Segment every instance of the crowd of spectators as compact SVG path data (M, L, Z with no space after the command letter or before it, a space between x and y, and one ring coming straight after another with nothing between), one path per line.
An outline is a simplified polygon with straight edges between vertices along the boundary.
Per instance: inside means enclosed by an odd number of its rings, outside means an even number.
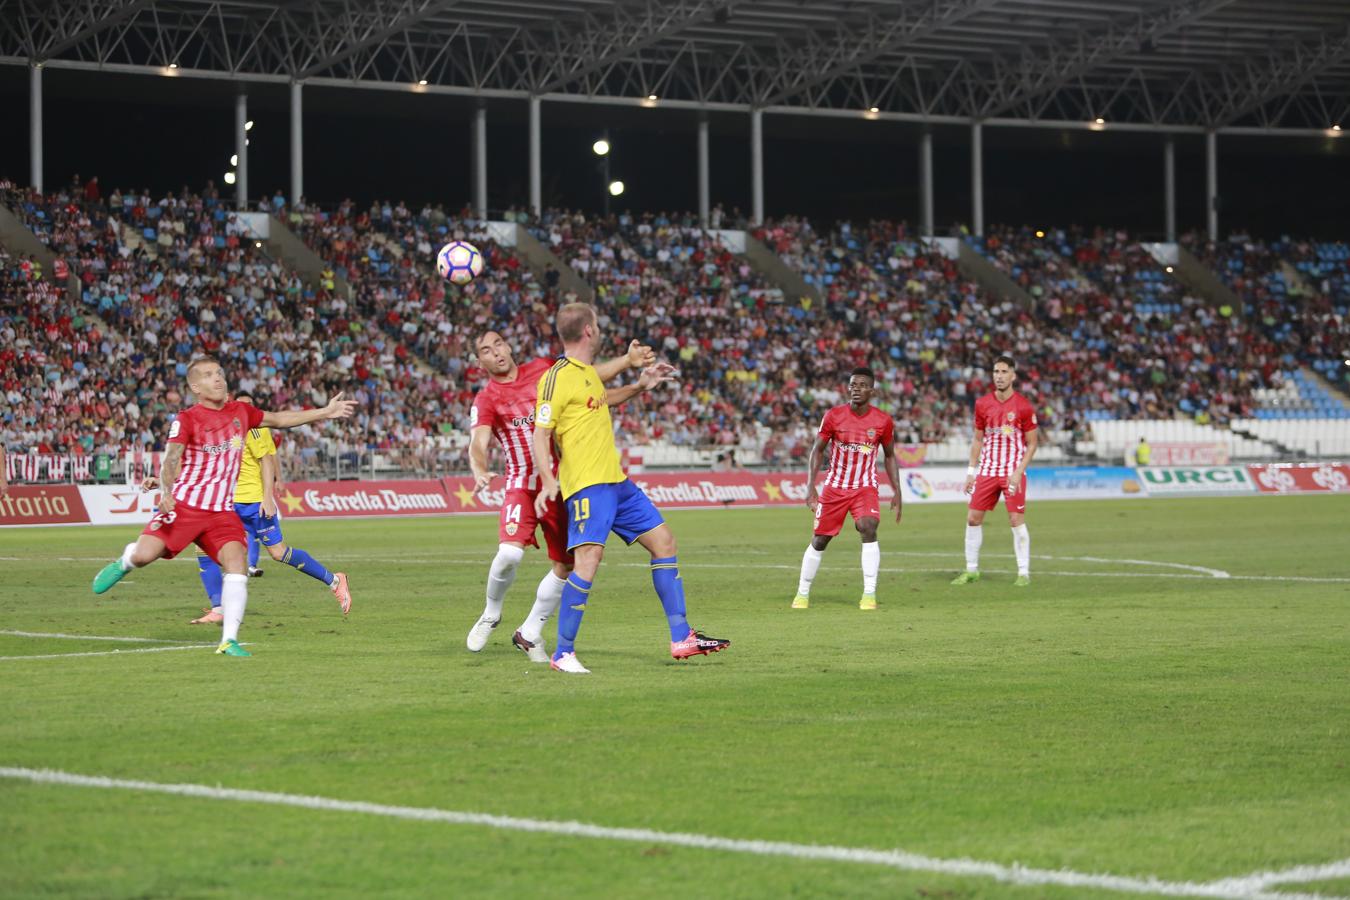
M1022 390L1034 401L1047 431L1081 435L1090 419L1186 416L1214 424L1251 414L1254 389L1275 385L1310 352L1333 352L1345 341L1350 287L1345 258L1321 245L1187 242L1187 246L1222 276L1253 315L1204 303L1181 288L1139 243L1114 230L995 228L970 243L1017 283L1033 303L993 297L901 222L838 223L826 231L795 217L768 222L751 234L803 276L809 291L789 297L688 213L594 215L552 209L537 217L513 217L592 286L603 328L619 342L635 337L653 344L682 370L679 384L624 407L616 418L624 442L738 448L741 457L782 464L803 458L823 409L843 401L842 386L854 365L878 371L878 404L896 416L901 443L930 443L966 433L973 396L987 389L988 360L1002 352L1018 358ZM370 450L400 457L407 469L433 471L458 461L472 397L485 376L475 364L472 339L489 326L502 331L521 359L558 352L550 320L563 295L556 270L535 271L468 212L394 203L317 205L266 197L258 208L279 218L331 266L311 285L275 260L210 185L200 193L103 192L93 179L41 196L0 183L0 196L58 256L60 271L48 272L32 257L0 256L0 378L9 401L0 430L5 443L44 451L86 453L126 446L156 447L182 397L186 361L199 352L219 354L240 386L271 407L310 406L343 389L361 401L359 417L335 429L299 429L284 440L302 469L348 448L354 465ZM435 250L451 239L470 240L487 256L486 274L463 288L450 286L434 272ZM1291 280L1286 260L1306 274Z

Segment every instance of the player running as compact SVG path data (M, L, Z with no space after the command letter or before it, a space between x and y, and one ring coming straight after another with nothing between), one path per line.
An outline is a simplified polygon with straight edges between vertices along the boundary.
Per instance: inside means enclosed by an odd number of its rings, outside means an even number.
M1030 538L1025 522L1026 494L1025 472L1038 447L1037 417L1031 403L1012 388L1017 375L1014 360L1007 355L996 358L993 370L994 391L980 398L975 405L974 434L964 490L970 495L965 541L966 571L950 582L955 585L969 584L980 580L979 557L983 537L982 524L986 513L994 509L1002 493L1012 531L1018 574L1013 586L1029 586Z
M262 426L286 428L329 419L350 417L357 403L336 394L323 409L265 412L249 404L229 400L224 372L216 358L204 357L193 360L186 373L189 388L198 402L178 414L171 425L160 477L162 492L157 511L136 542L126 546L120 558L108 564L94 578L93 589L98 595L107 592L132 569L145 566L161 558L170 559L194 542L223 568L221 596L223 634L217 653L232 656L251 656L238 644L238 634L247 603L247 559L243 524L233 508L233 498L247 431Z
M568 549L566 515L559 500L550 501L542 512L536 513L535 502L540 485L532 452L532 442L538 381L553 366L553 360L537 359L518 366L505 339L497 331L486 331L476 344L478 363L488 372L490 380L475 398L470 414L471 439L469 457L475 493L487 487L497 476L488 466L489 441L495 437L506 459L505 494L499 518L499 547L488 572L485 608L465 640L469 651L481 651L500 622L505 595L514 581L526 546L538 547L537 530L542 530L552 568L538 584L534 605L511 641L534 662L549 663L541 629L557 608L574 561ZM633 340L626 355L595 366L599 380L605 383L629 368L650 366L655 359L652 350Z
M669 622L672 656L677 659L724 650L731 642L706 636L691 629L686 620L685 596L677 562L675 537L652 502L622 471L608 407L640 389L632 385L607 393L592 363L603 340L595 310L588 303L568 303L559 309L555 326L566 351L539 383L533 440L535 464L541 483L534 506L541 517L560 492L565 501L568 520L567 549L575 554L575 567L563 586L557 638L550 667L569 674L589 674L574 652L575 641L609 533L613 531L628 544L639 543L650 553L652 580ZM556 442L561 459L556 479L551 470L552 445Z
M863 591L859 606L863 610L877 609L876 588L881 559L876 530L880 521L876 471L877 450L881 451L893 494L890 505L897 523L901 521L902 505L897 466L894 455L894 423L891 417L869 403L875 391L875 375L869 367L854 368L848 383L850 403L832 408L824 416L809 456L807 505L815 512L814 535L803 557L798 591L790 607L794 609L808 609L810 590L824 551L841 529L846 512L851 515L860 537ZM828 444L832 444L824 492L817 496L817 482L822 454Z
M242 523L251 548L259 544L265 547L272 558L314 578L330 588L344 617L349 614L352 602L347 575L339 572L332 572L302 549L290 547L284 542L274 491L278 470L276 447L269 428L261 427L248 430L233 497L234 510ZM190 624L220 624L223 620L221 609L222 574L220 566L209 555L199 554L197 559L200 577L210 604L199 618L192 620ZM253 397L246 392L235 395L235 401L253 405ZM154 490L159 480L151 475L142 485L143 490Z

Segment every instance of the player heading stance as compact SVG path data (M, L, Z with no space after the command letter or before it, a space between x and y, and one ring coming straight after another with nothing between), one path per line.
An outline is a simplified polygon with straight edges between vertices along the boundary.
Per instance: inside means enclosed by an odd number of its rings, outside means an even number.
M870 404L875 389L875 375L869 367L854 368L848 383L850 402L827 411L809 455L807 505L815 512L814 535L803 557L798 592L791 605L795 609L809 608L809 592L827 546L841 529L846 512L851 515L860 537L863 591L859 606L863 610L877 609L876 588L880 564L877 528L880 521L876 471L877 450L883 454L886 473L894 491L890 505L897 523L901 521L902 505L897 466L894 455L894 425L893 418ZM822 454L827 444L833 444L823 494L817 496L817 482Z
M243 525L233 509L233 495L247 430L261 426L291 427L328 419L351 417L356 403L336 394L323 409L265 412L252 405L228 400L226 378L218 361L211 357L196 358L188 367L187 385L198 402L177 415L170 427L167 447L160 474L162 493L158 510L135 543L126 546L120 558L105 566L94 578L93 589L98 595L107 592L132 569L145 566L161 558L172 558L194 541L225 570L222 580L223 635L217 653L232 656L249 656L237 640L247 601L247 558Z
M534 506L541 483L536 471L532 445L539 379L555 364L551 359L537 359L518 366L508 343L497 331L486 331L476 344L478 363L489 373L490 380L475 398L470 414L471 439L469 455L475 493L488 486L498 475L488 467L489 441L495 437L505 457L505 494L499 518L499 547L489 569L484 611L465 639L469 651L482 651L501 619L504 597L514 581L526 546L538 547L537 530L542 530L552 567L538 584L534 605L511 641L535 663L550 662L541 631L556 610L575 560L567 545L567 518L561 502L555 498L539 514ZM628 368L649 366L655 360L651 349L633 340L627 354L594 367L600 382L607 382ZM557 465L549 464L551 474Z
M730 645L728 640L711 638L691 629L687 622L684 591L679 572L674 535L648 497L627 478L621 467L608 407L641 389L640 384L618 389L609 398L592 363L603 340L594 308L586 303L568 303L559 309L555 326L566 351L539 384L533 443L536 470L542 479L535 510L542 516L549 502L561 494L565 500L568 519L568 549L575 554L575 568L564 585L558 624L558 638L550 667L570 674L587 674L573 647L610 531L620 536L628 544L639 543L650 553L652 580L669 622L672 657L679 659L720 651ZM561 458L557 479L550 471L551 444L557 442Z
M347 575L339 572L332 572L302 549L288 546L284 541L274 493L278 470L276 447L268 427L251 428L247 433L233 496L234 510L243 525L251 556L256 545L261 544L275 561L283 563L319 581L331 590L344 617L349 614L352 602ZM197 562L203 586L211 605L200 618L192 620L191 624L219 624L224 620L221 612L222 572L219 564L208 555L199 553ZM246 392L235 394L235 400L251 406L254 398ZM249 560L250 568L257 558Z
M979 581L979 556L983 538L982 525L986 513L994 509L1002 493L1011 528L1018 572L1014 586L1029 586L1030 538L1025 522L1026 494L1025 472L1038 447L1037 419L1034 408L1026 398L1013 390L1016 374L1015 361L1007 355L996 358L993 370L994 391L980 398L975 404L974 433L965 487L966 493L971 494L965 537L966 571L951 581L955 586Z

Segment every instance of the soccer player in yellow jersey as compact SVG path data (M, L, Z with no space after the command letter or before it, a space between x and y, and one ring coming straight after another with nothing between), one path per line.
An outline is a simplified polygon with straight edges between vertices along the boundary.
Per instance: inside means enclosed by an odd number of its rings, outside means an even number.
M302 549L287 546L284 542L273 490L277 479L278 467L275 445L268 427L259 427L248 431L233 500L234 508L251 543L256 538L274 560L287 564L327 585L333 593L344 616L349 613L352 601L345 573L332 572ZM221 568L209 556L198 555L200 577L211 604L193 624L221 623L224 619L220 610L222 579ZM242 392L235 399L252 405L252 396Z
M555 325L566 352L540 380L536 405L533 450L541 487L535 502L539 515L561 491L568 519L568 550L575 554L575 566L563 589L552 668L566 673L589 674L576 656L574 644L609 532L617 534L628 544L639 543L650 553L652 580L669 622L672 656L678 660L719 651L729 646L730 641L709 637L691 629L687 622L683 584L679 574L674 535L648 497L627 478L621 467L608 406L613 402L592 365L603 340L594 308L584 303L570 303L560 307ZM558 476L551 474L550 443L557 445L560 459Z

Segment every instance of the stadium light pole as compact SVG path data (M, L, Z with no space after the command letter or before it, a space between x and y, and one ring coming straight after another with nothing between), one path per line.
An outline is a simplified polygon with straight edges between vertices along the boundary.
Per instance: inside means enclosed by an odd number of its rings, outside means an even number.
M1218 204L1217 181L1217 150L1216 133L1212 128L1205 132L1207 232L1209 240L1218 241Z
M42 68L39 63L30 67L30 185L39 193L43 193L43 127L42 104Z
M474 208L479 219L486 219L488 215L487 190L487 165L486 106L483 101L479 101L474 111L473 130L474 152Z
M290 84L290 196L292 205L296 204L303 195L303 135L302 112L302 83L293 80Z
M236 96L235 112L236 154L238 158L235 187L237 208L243 210L247 208L248 192L248 180L247 95L241 91Z
M762 109L754 107L751 111L751 159L752 181L752 225L761 225L764 220L763 140L762 129Z
M1164 183L1165 205L1165 233L1167 242L1175 242L1177 238L1176 225L1175 159L1175 139L1169 135L1164 141Z
M920 156L921 210L921 234L925 236L932 236L934 232L932 134L930 130L926 129L921 133Z
M983 183L982 146L982 125L979 121L971 124L971 183L972 205L972 231L975 236L982 237L984 232L984 206Z
M700 224L704 227L708 227L710 220L709 122L706 113L701 113L698 122L697 154L698 158L698 207Z
M537 96L530 96L529 102L529 170L530 208L533 215L538 216L542 213L541 133L541 99Z

